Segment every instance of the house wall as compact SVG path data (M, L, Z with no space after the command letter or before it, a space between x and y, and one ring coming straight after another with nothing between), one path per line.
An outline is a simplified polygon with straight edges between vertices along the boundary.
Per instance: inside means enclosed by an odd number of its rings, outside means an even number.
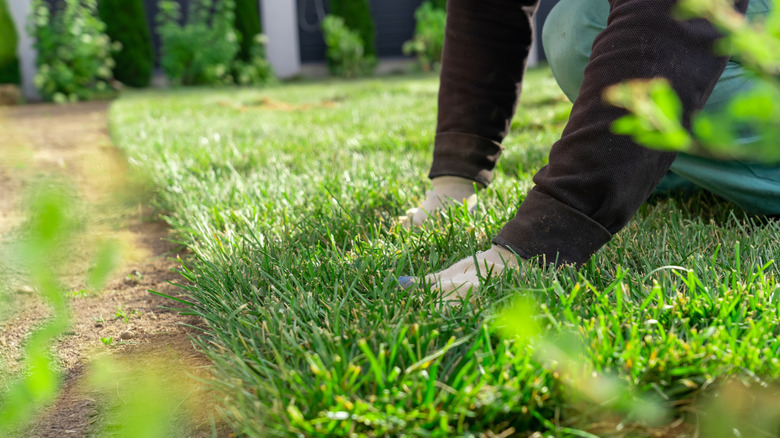
M297 30L297 13L296 0L262 0L260 7L263 31L268 39L266 49L267 57L277 76L283 78L293 76L299 73L301 60L300 55L300 49Z
M26 22L30 12L31 0L9 0L8 5L16 27L18 36L17 55L19 59L22 79L22 88L26 99L34 101L41 99L34 85L33 80L37 71L36 62L37 56L37 52L34 47L34 41L28 34L26 30Z

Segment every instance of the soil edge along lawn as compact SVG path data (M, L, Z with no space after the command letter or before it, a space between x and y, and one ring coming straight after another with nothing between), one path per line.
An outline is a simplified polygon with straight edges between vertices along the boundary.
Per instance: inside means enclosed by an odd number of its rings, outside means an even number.
M178 288L171 283L181 279L172 269L180 265L176 258L189 256L182 246L169 240L169 230L149 205L152 194L141 175L131 171L125 156L110 141L107 130L109 102L92 102L67 105L36 104L0 109L0 245L0 391L0 436L32 438L72 436L149 436L149 429L166 436L213 436L229 436L223 424L209 420L216 417L210 396L194 378L208 378L208 361L194 348L190 339L201 323L197 318L177 313L169 300L147 292L151 289L179 297ZM21 262L24 248L30 248L38 210L31 207L43 193L54 193L61 212L74 224L70 233L58 233L60 251L46 253L36 262L57 268L58 288L67 310L65 331L45 344L42 354L56 378L50 396L26 402L11 391L21 382L41 383L43 374L30 345L55 318L56 308L42 298L41 286L30 278ZM11 429L8 413L24 411L30 406L30 420ZM55 222L59 214L47 209L44 219ZM95 273L102 270L103 281L95 281ZM112 256L101 256L108 249ZM147 411L157 405L156 413Z

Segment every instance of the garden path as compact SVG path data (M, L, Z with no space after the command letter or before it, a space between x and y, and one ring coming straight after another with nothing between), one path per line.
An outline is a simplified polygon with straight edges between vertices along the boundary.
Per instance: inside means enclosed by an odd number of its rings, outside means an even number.
M116 429L123 419L112 418L111 410L102 409L106 405L121 406L123 386L138 384L115 375L117 402L88 384L94 359L109 357L116 364L125 363L134 370L149 368L157 370L154 385L161 393L147 395L166 397L171 407L178 407L175 417L177 436L212 436L210 394L197 385L192 377L206 377L209 363L193 346L190 339L194 329L200 322L165 308L174 302L149 293L150 289L176 296L179 289L170 284L182 278L170 269L180 266L176 258L183 254L181 248L169 240L168 229L147 205L151 196L142 179L132 173L123 154L111 143L107 128L108 102L94 102L62 106L48 105L28 105L0 110L0 236L0 252L12 253L12 244L22 223L25 192L40 182L71 185L77 193L75 204L84 222L69 251L69 260L62 271L62 280L69 293L72 312L71 330L55 344L64 382L58 398L23 435L37 437L85 436ZM24 342L31 332L50 316L50 310L25 283L18 267L0 260L0 273L7 285L0 289L0 387L21 370ZM107 240L118 241L122 257L114 276L100 293L86 293L84 279L100 242ZM183 383L187 388L179 398L169 388ZM225 427L217 424L218 436L228 435ZM100 338L114 339L107 347Z

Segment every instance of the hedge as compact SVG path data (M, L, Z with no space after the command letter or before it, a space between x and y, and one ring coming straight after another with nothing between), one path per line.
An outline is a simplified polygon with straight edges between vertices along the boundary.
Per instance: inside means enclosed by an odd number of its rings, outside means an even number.
M17 49L18 37L12 16L5 0L0 0L0 84L20 84L21 80L17 55Z
M236 0L235 19L235 30L241 35L240 44L240 50L237 56L240 61L250 62L252 59L252 48L254 39L256 35L262 33L262 29L258 4L258 0Z
M143 0L99 0L99 16L106 25L106 32L112 41L119 41L122 45L122 50L114 55L115 65L113 70L114 78L126 85L134 87L147 87L150 83L154 66L154 56L150 31L146 17Z
M364 55L370 57L376 57L376 52L375 41L376 35L374 23L368 0L332 0L330 4L330 14L341 17L344 21L346 27L358 33L363 43L364 49Z
M428 0L432 5L433 6L438 9L446 9L446 4L447 0Z

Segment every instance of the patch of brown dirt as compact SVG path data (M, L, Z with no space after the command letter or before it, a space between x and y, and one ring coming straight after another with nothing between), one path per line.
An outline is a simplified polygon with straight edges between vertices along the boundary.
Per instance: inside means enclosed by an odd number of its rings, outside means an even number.
M305 111L317 108L336 108L337 100L326 100L314 103L304 104L295 104L277 100L267 97L262 97L246 103L222 101L218 103L221 106L229 107L244 112L251 109L265 109L275 111L289 112L296 111Z
M0 245L8 249L24 219L23 206L25 191L39 180L63 181L75 188L84 224L69 255L62 279L71 296L72 327L55 347L65 379L58 398L23 435L33 437L111 435L112 415L103 408L107 404L121 410L122 397L112 398L92 382L94 361L109 358L120 369L156 369L164 372L136 379L152 380L153 386L161 388L187 381L187 393L166 392L166 404L184 406L176 416L176 436L212 436L211 418L216 417L210 395L195 380L208 378L209 361L193 347L191 340L200 321L165 307L178 307L178 303L147 292L151 290L174 296L180 295L174 284L182 279L173 269L181 265L176 258L186 256L179 247L168 240L168 228L146 206L149 196L141 182L133 176L122 153L112 145L107 133L107 102L95 102L68 106L31 105L0 110L0 129L5 134L0 141ZM0 290L0 386L21 371L24 341L35 328L50 316L50 310L25 283L21 270L11 262L4 265L0 260L0 274L6 282ZM117 241L121 247L122 263L102 292L87 292L84 279L100 243L107 240ZM218 436L230 435L217 419ZM138 382L125 383L136 387Z

